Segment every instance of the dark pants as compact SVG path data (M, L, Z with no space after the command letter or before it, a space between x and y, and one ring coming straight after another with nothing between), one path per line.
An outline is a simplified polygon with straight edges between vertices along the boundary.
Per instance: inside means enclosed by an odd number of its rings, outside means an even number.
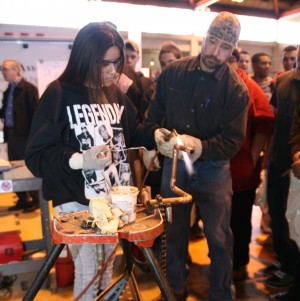
M245 191L237 192L233 192L232 204L231 227L234 239L233 254L233 270L246 265L249 263L249 245L251 241L252 227L251 219L252 215L252 209L254 201L255 195L255 189Z
M187 176L185 165L182 160L178 160L177 173L177 186L182 189L192 194L194 200L199 207L209 248L209 254L211 261L211 267L210 280L211 288L209 294L209 301L232 301L231 285L232 281L232 251L233 239L230 227L232 187L230 174L229 161L198 161L194 163L195 174L191 177ZM167 235L167 278L172 290L176 293L180 292L185 288L188 278L188 270L186 265L188 253L190 214L192 203L188 204L176 204L172 206L172 212L173 222L167 225L166 233ZM175 196L170 187L171 166L172 160L166 157L164 165L162 184L162 197L169 197Z
M13 129L5 129L5 131L7 139L7 144L8 158L10 161L17 160L24 160L25 155L25 151L27 138L25 137L20 137L22 138L15 137ZM33 204L37 207L39 206L38 195L38 191L32 191L28 192L18 192L16 193L19 199L18 202L19 204L24 206L28 205L29 199L32 198L32 200Z
M299 254L297 246L294 241L289 238L289 226L285 215L287 207L287 200L290 182L289 175L285 176L281 176L284 171L277 168L274 164L270 164L268 169L267 190L267 197L270 215L274 249L282 266L282 270L288 274L293 275L295 274Z

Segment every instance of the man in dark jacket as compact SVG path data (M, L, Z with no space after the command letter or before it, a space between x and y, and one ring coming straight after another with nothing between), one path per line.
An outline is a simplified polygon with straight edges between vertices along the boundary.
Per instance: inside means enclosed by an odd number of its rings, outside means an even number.
M152 148L157 147L159 152L165 156L164 160L161 196L170 198L175 196L170 187L170 177L172 165L172 160L174 145L180 143L193 149L195 153L187 155L195 173L188 173L184 160L178 160L177 169L177 186L181 189L190 193L200 210L208 243L211 262L209 301L231 301L235 298L232 289L232 256L233 238L230 226L231 202L232 188L229 161L237 152L244 142L249 98L247 88L235 71L231 68L226 63L237 43L240 31L240 24L238 20L232 13L223 12L218 14L209 27L199 55L175 61L164 70L159 77L156 89L155 100L151 104L149 116L145 123L145 135L152 144ZM166 225L167 243L167 278L177 300L185 301L188 295L187 287L188 275L187 263L191 203L172 205L172 223ZM160 128L163 120L165 128ZM180 135L175 135L174 128Z
M2 73L4 78L9 84L3 95L3 105L0 111L0 116L4 121L4 141L7 142L8 156L9 160L23 160L25 151L27 137L30 129L33 113L38 100L38 90L34 85L26 81L21 75L21 66L19 62L14 60L4 60L2 66ZM21 210L22 208L24 213L34 211L38 205L38 195L36 191L33 191L29 193L23 192L18 192L17 194L19 199L16 205L8 208L9 211ZM32 197L32 202L28 199Z

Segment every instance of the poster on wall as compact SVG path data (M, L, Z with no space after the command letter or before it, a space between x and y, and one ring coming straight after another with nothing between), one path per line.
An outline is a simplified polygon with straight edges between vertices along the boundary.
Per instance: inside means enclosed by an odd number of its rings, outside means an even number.
M67 64L67 61L45 61L41 60L37 62L37 85L39 93L40 97L41 96L47 87L49 83L58 78L61 74L65 68Z

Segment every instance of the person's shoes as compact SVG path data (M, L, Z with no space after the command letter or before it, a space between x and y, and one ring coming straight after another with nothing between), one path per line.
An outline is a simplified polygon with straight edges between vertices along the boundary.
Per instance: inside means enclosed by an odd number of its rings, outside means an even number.
M244 266L242 266L238 268L233 270L233 281L237 282L239 281L243 281L247 279L248 278L248 274L247 269L245 264Z
M31 202L26 201L24 202L20 202L18 201L15 206L8 207L8 211L14 211L23 210L23 213L28 213L33 211L37 209L35 205Z
M16 205L9 207L8 206L8 211L16 211L24 209L24 205L18 202Z
M190 231L189 236L191 240L197 240L201 239L205 237L205 234L203 229L198 223L197 221L191 228L190 226Z
M174 293L174 294L176 301L186 301L187 297L188 297L188 293L187 289L184 289L182 292L178 293Z
M35 211L37 208L34 204L30 203L26 205L25 204L23 211L23 213L27 213Z
M175 297L175 300L178 301L186 301L188 297L188 293L187 289L184 289L182 292L178 293L173 293ZM161 294L161 292L158 296L151 300L154 301L165 301L165 299Z
M274 272L273 276L272 276L265 281L265 285L270 288L282 288L291 286L293 284L294 280L293 276L287 274L279 270L275 272Z
M274 262L270 265L266 267L263 271L264 275L271 276L273 276L273 274L281 269L281 263L278 261L276 261Z
M299 297L296 296L290 293L290 291L283 291L281 292L275 293L269 296L269 299L272 301L298 301L300 300Z

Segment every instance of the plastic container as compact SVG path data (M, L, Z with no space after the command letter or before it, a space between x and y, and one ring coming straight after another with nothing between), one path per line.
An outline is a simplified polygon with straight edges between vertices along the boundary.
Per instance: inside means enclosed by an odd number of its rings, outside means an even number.
M137 187L133 186L115 186L111 188L111 191L112 205L121 209L122 211L127 213L129 218L129 223L134 222L136 218L137 198L139 191Z
M56 273L56 282L58 287L66 287L73 284L74 282L74 264L68 246L66 245L61 252L55 263Z

